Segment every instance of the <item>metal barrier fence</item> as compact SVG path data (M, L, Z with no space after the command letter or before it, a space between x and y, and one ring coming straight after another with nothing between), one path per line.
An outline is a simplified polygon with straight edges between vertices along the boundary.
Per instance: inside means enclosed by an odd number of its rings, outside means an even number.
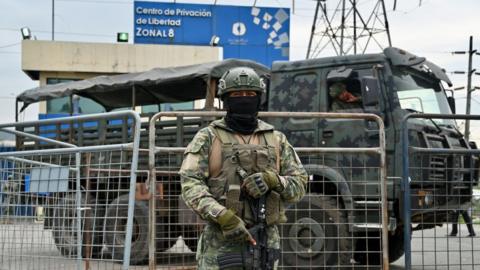
M475 144L466 141L456 127L455 119L480 120L480 115L408 114L403 121L403 172L402 187L404 191L403 203L405 224L412 224L405 227L404 233L405 249L405 269L480 269L480 239L474 236L473 230L480 231L480 198L471 197L473 188L478 185L480 151ZM419 130L415 128L415 121L425 121L431 124L431 128ZM459 219L460 214L464 219Z
M134 112L128 111L93 115L89 115L0 125L1 132L9 132L36 142L31 150L0 153L0 269L129 269L131 245L132 240L147 232L133 231L134 227L133 221L136 181L140 134L140 117ZM70 129L80 130L88 126L100 126L99 121L118 121L124 119L132 124L129 132L132 142L116 144L78 147L75 145L50 138L46 135L40 136L22 129L27 126L36 126L36 130L48 129L52 126L65 126ZM91 141L97 139L90 136Z
M260 112L259 118L275 118L275 117L300 119L353 119L376 122L378 129L378 144L373 146L367 145L354 148L328 147L304 147L295 149L309 173L308 193L301 201L286 207L287 222L279 226L282 250L280 264L281 269L381 269L389 269L388 248L388 214L385 145L385 136L383 122L379 116L368 114L298 113ZM205 224L184 203L180 196L180 179L178 172L185 148L162 146L160 133L156 128L156 122L163 117L178 117L180 122L190 117L203 117L210 120L223 116L224 112L163 112L155 115L150 122L149 141L150 151L149 166L150 176L148 186L154 197L149 203L149 269L157 269L157 264L169 269L177 269L194 268L196 264L195 255L197 248L197 240ZM176 139L184 145L185 138L181 137ZM188 126L182 128L189 130Z

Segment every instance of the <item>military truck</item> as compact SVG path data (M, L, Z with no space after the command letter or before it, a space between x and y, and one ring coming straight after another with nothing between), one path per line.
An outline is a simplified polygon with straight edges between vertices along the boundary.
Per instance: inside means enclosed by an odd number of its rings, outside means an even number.
M25 107L40 100L76 95L94 100L109 110L125 107L206 99L203 110L216 110L216 84L222 73L232 67L244 65L254 68L267 80L269 87L263 105L265 110L291 112L332 112L329 89L332 84L341 82L354 94L362 98L359 107L342 111L372 113L381 117L385 123L388 178L389 248L389 261L395 261L403 255L403 229L411 224L403 224L403 198L400 178L402 174L402 147L401 143L402 121L405 115L415 112L451 114L455 112L455 100L447 95L443 84L451 85L445 71L427 60L397 48L385 48L384 53L333 57L287 62L275 62L271 70L250 61L231 60L192 66L153 70L145 73L100 77L89 80L37 88L25 92L17 98L17 102L23 102ZM282 256L284 264L301 266L351 263L351 250L355 250L354 258L357 262L374 264L379 263L382 254L368 251L379 250L379 241L368 241L380 237L380 216L363 209L380 208L379 189L372 188L361 194L354 187L353 181L356 176L341 169L343 161L326 160L322 165L310 164L306 166L311 178L308 189L309 194L334 195L340 199L340 208L335 211L328 211L330 216L321 215L313 216L314 221L309 228L322 227L328 218L333 218L339 223L348 225L329 232L322 244L298 240L302 237L284 227L282 246L288 251ZM422 163L424 168L411 173L411 194L424 194L412 201L412 208L423 210L411 212L411 220L418 225L413 230L427 229L445 223L451 210L470 200L472 186L478 183L479 161L471 156L436 156L431 155L411 159L412 164ZM300 121L272 119L271 123L284 132L294 147L320 146L325 147L368 147L378 145L378 127L370 121L339 119L308 119ZM429 148L477 148L473 142L467 142L451 120L426 119L413 121L408 125L411 145ZM195 250L198 228L178 228L176 224L187 224L178 212L186 210L179 197L180 188L177 180L156 179L160 181L171 181L162 192L178 199L160 204L169 209L164 214L171 228L158 228L156 232L166 230L176 235L158 236L157 250L167 250L180 231L190 250ZM87 130L77 130L61 124L56 127L55 138L79 145L98 144L98 139L88 140L83 138L96 138L102 133L100 143L111 140L123 141L129 137L124 126L130 123L125 120ZM204 119L181 119L175 120L169 119L158 123L157 144L165 146L186 146L197 130L209 122ZM133 239L131 261L137 263L147 260L145 236ZM136 218L141 213L148 213L145 202L136 201L135 231L149 230L143 218ZM313 210L332 208L327 199L312 202L302 201L297 204L307 204ZM41 144L23 139L17 141L17 150L44 148ZM297 217L294 212L287 212L289 223L295 226ZM29 131L41 135L41 128L24 127L23 131ZM461 201L450 199L454 191L463 194ZM294 247L311 252L308 256L302 256ZM145 155L140 161L139 168L147 168ZM147 148L146 139L142 139L142 148ZM46 228L51 228L56 222L46 223ZM66 249L65 240L61 238L62 248ZM315 231L303 232L315 237ZM148 128L142 131L142 136L147 136ZM146 178L139 177L138 183L144 182ZM357 238L353 244L346 239ZM474 183L466 181L474 178Z
M389 259L391 263L403 256L403 228L412 224L403 224L403 193L400 179L402 175L402 119L411 112L449 114L455 113L455 101L452 96L448 96L443 84L452 85L444 70L423 58L397 48L387 48L380 54L372 54L323 58L289 62L274 62L271 73L268 106L269 111L307 111L334 112L331 107L333 100L329 94L330 86L341 81L351 93L362 98L357 107L340 111L345 112L360 112L371 113L381 116L385 124L388 178L389 238ZM420 230L440 226L448 220L450 211L471 200L472 186L478 184L478 175L479 165L477 157L434 155L419 155L410 158L410 183L412 198L411 222L417 224L411 230ZM378 132L369 122L360 120L330 119L316 121L312 119L310 123L290 121L273 122L278 129L283 130L294 146L353 147L365 147L374 146L378 141ZM476 143L466 141L453 120L431 119L420 119L408 122L410 145L427 148L456 148L477 149ZM310 185L310 192L321 194L338 192L343 199L346 209L367 209L372 207L379 190L367 189L367 196L353 188L352 181L355 177L339 170L309 165L310 174L326 183L331 179L336 179L328 184ZM372 229L365 235L364 231L355 229L356 224L371 224L373 229L378 222L378 215L356 215L351 210L344 221L352 225L347 233L352 233L360 239L378 237L379 231ZM357 240L355 258L359 262L379 263L379 253L361 253L368 250L378 250L378 241ZM339 168L338 161L332 160L330 164ZM346 190L340 186L349 186Z

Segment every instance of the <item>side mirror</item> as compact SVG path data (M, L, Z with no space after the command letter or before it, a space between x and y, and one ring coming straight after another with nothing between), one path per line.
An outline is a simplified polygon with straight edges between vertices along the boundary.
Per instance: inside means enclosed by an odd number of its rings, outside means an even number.
M378 105L380 101L381 94L379 88L378 79L377 79L373 77L363 77L362 80L362 95L363 103L365 107L373 107Z
M448 96L447 99L449 106L453 114L457 113L456 112L456 109L455 98L452 96Z

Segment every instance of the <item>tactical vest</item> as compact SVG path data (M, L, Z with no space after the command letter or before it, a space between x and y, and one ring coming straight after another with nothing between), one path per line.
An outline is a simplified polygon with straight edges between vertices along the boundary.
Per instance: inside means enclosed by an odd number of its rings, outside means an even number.
M242 218L247 225L254 225L253 215L249 206L250 198L245 191L242 193L241 186L243 182L243 178L247 175L268 170L275 171L278 175L276 145L273 130L256 133L259 138L259 145L247 143L241 144L233 134L219 127L209 126L221 144L221 155L222 161L221 170L218 176L209 178L207 182L211 193L218 201L228 209L234 210L238 216ZM266 219L267 225L271 225L286 222L283 203L278 192L272 190L266 193Z

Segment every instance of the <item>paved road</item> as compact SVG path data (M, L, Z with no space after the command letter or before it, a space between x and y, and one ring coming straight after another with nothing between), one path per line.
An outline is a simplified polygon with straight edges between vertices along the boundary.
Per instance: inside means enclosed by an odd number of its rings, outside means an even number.
M0 224L0 270L50 270L77 269L75 258L68 259L61 255L56 247L51 230L43 230L43 224L21 223L23 224ZM175 264L195 265L194 256L179 256L180 252L185 252L185 246L183 240L179 239L175 245L169 249L168 263L163 266L160 265L157 269L192 269L192 267L175 267L167 266ZM89 261L90 269L113 270L121 269L121 262L109 259L107 255L105 260L96 259ZM148 266L132 266L128 269L148 270ZM83 266L79 269L88 269Z
M0 225L0 270L11 270L15 269L28 270L37 270L76 269L75 261L66 259L60 255L53 240L51 232L43 230L43 225L39 224L12 224L8 225ZM469 270L480 269L480 237L473 238L465 237L468 233L464 225L460 225L462 237L447 237L447 229L442 227L423 231L415 232L412 238L412 257L413 269L426 270L432 269L439 270L447 269L452 270ZM108 261L91 261L91 269L113 270L121 269L121 264ZM176 252L181 251L184 247L183 241L179 239L174 247L170 249L171 254L169 262L174 263L180 263L188 261L192 265L192 260L185 257L176 260L172 259ZM404 270L404 261L402 257L391 266L392 270ZM172 267L163 265L156 269L188 269L190 268ZM129 269L147 269L147 266L133 266ZM480 234L480 225L476 225L476 231Z
M459 236L455 237L447 237L448 232L446 226L428 230L414 232L412 239L412 269L433 270L454 270L458 269L465 270L476 270L480 269L480 236L480 225L475 225L475 230L477 233L477 238L467 237L468 233L467 229L465 225L460 225L460 229ZM397 270L404 269L404 256L392 265L391 270Z

